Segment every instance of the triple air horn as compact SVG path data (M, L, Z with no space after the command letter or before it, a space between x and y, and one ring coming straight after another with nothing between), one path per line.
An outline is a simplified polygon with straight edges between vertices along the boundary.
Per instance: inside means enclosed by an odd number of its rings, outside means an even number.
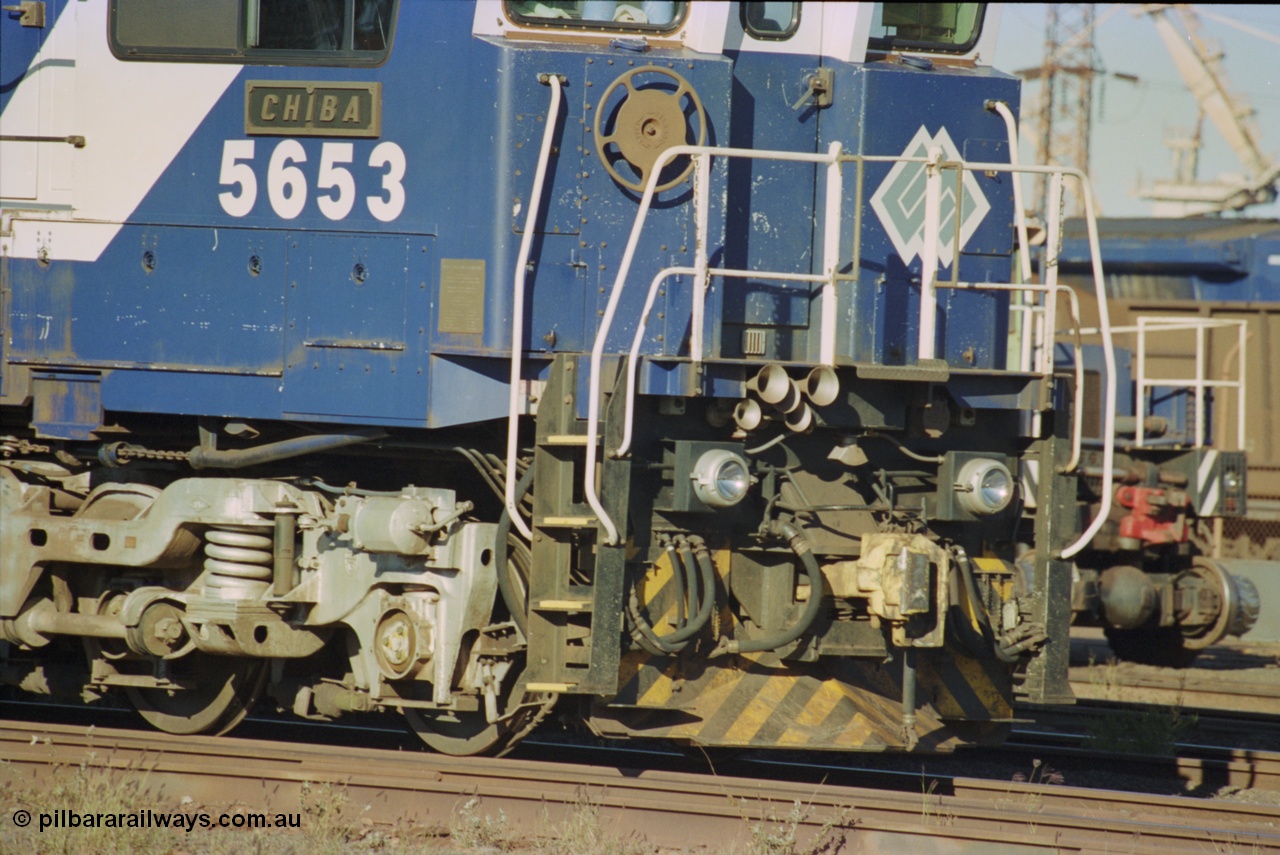
M839 392L839 380L833 368L822 366L814 367L803 380L798 382L790 376L780 364L769 363L745 384L749 392L756 397L746 397L734 409L734 420L739 428L749 432L760 426L767 416L763 404L771 405L776 415L781 415L787 428L798 433L808 432L813 427L813 414L810 405L827 406L835 401Z

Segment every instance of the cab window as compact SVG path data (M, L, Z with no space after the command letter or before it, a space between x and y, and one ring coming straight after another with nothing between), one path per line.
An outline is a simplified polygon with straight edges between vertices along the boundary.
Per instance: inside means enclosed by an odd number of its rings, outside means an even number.
M980 36L986 4L976 3L876 3L873 16L870 43L871 50L955 53L967 53L975 46Z
M389 54L398 0L209 0L175 3L170 0L110 0L110 41L113 54L122 59L288 64L381 65Z
M799 25L801 4L797 2L742 2L740 9L740 17L744 31L757 40L786 40L795 34Z
M590 0L509 0L506 5L508 15L514 20L524 25L554 28L570 28L647 31L657 33L669 33L675 31L685 20L688 3L684 0Z

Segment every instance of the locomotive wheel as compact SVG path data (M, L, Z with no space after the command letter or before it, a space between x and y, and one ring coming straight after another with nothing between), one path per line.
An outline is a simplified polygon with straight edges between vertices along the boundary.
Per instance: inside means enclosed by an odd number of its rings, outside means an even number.
M707 120L701 99L686 79L673 71L655 66L643 66L625 72L609 84L597 106L593 129L596 152L607 172L617 183L631 190L642 193L661 154L671 147L686 144L688 122L681 101L686 95L697 121L696 146L706 144ZM677 89L672 93L653 88L637 89L632 80L639 74L655 74L671 78ZM611 96L620 86L626 89L625 99L618 108L610 131L602 127L603 114ZM611 144L639 175L639 181L628 180L617 171L606 150ZM655 192L663 192L682 182L694 168L690 158L688 164L677 176L655 187Z
M429 748L439 753L455 756L489 755L500 756L508 752L550 712L558 696L550 693L531 694L524 691L525 680L522 673L511 688L507 688L498 698L499 713L505 716L513 707L512 698L520 698L523 706L512 714L492 724L487 721L484 710L460 712L450 711L429 711L405 707L403 712L411 728Z
M260 695L264 685L267 670L265 661L194 653L170 664L176 676L194 679L195 688L171 692L163 689L127 687L126 692L137 711L152 726L164 732L181 735L208 733L219 735L228 732L243 720Z
M1113 651L1119 659L1145 665L1179 668L1185 668L1193 662L1200 651L1186 646L1186 639L1176 627L1162 627L1151 629L1122 630L1109 628L1103 630Z

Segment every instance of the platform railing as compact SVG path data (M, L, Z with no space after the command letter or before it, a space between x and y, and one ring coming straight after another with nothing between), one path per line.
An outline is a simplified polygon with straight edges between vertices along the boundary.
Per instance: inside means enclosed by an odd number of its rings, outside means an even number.
M603 527L605 543L619 542L618 527L601 503L598 487L599 433L602 364L607 339L617 312L643 228L656 191L658 175L675 159L686 155L694 161L695 257L693 266L661 269L651 283L630 349L623 440L614 455L628 452L634 415L635 375L647 320L662 282L673 274L693 277L689 362L696 378L706 357L704 340L705 306L711 276L819 283L819 363L833 367L835 358L837 284L843 280L855 281L860 265L865 167L871 163L918 163L926 174L918 359L934 359L938 288L1010 290L1043 300L1036 325L1043 343L1049 340L1044 331L1054 329L1057 295L1064 291L1056 282L1056 251L1060 241L1063 178L1075 178L1084 201L1107 372L1103 469L1109 473L1114 460L1115 364L1105 299L1092 193L1087 179L1080 171L1063 167L946 161L936 146L924 157L849 155L835 142L825 154L683 145L666 150L655 163L643 194L591 352L584 496ZM823 269L821 274L780 271L752 271L709 267L710 176L712 157L734 157L822 165L827 167L823 225ZM1051 176L1049 223L1051 253L1045 283L961 283L958 266L963 245L959 216L955 218L950 280L938 281L938 248L942 230L942 184L945 172L955 175L957 212L963 209L965 170L984 173L1045 174ZM854 276L839 275L843 170L846 164L854 164L857 182L852 251ZM1063 559L1075 554L1093 537L1109 511L1109 497L1105 497L1099 514L1078 540L1061 552ZM1051 350L1046 344L1038 350L1034 372L1050 378L1053 371ZM515 468L508 460L507 508L515 522L513 487ZM1072 468L1078 461L1079 419L1073 427ZM518 358L513 355L513 385L517 383ZM1025 222L1019 223L1019 234L1025 235Z
M1205 400L1208 389L1236 389L1237 419L1236 449L1245 448L1246 374L1246 355L1247 321L1217 318L1153 316L1138 316L1136 326L1129 328L1117 328L1116 332L1136 331L1136 375L1135 380L1138 414L1135 441L1136 447L1144 447L1146 441L1144 422L1149 413L1148 391L1159 388L1188 390L1195 396L1195 447L1205 447L1208 434ZM1157 378L1148 376L1148 336L1191 330L1195 335L1195 376L1188 378ZM1237 376L1235 380L1222 379L1216 380L1206 377L1208 334L1212 329L1228 329L1237 328Z

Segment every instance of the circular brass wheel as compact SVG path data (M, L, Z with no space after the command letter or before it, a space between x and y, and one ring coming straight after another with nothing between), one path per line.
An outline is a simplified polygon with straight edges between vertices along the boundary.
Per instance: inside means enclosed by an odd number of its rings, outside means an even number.
M706 139L707 121L703 104L693 87L679 73L656 66L645 66L628 70L610 83L596 107L593 131L596 152L609 175L620 185L637 192L643 192L661 155L668 149L688 142L688 122L682 100L686 95L697 121L696 145L703 145ZM633 80L640 74L652 74L668 78L676 84L674 93L660 88L638 88ZM629 180L618 172L608 152L610 145L638 172L640 181ZM610 131L603 127L606 105L620 87L626 90L625 99L617 109ZM690 160L677 176L656 186L655 192L663 192L684 181L694 167Z
M126 692L137 711L151 725L164 732L182 735L202 733L222 734L228 732L243 720L261 693L267 672L265 661L194 653L170 663L170 673L175 682L192 682L191 688L170 691L166 689L127 687Z

